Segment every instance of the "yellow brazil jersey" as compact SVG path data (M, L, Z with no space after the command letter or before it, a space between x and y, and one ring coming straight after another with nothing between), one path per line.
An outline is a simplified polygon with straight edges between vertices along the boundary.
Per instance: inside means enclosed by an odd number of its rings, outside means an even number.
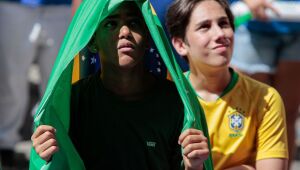
M286 131L285 112L282 100L277 91L273 88L243 75L238 74L231 70L233 77L230 83L220 98L213 102L207 102L198 97L199 100L204 110L208 126L215 170L223 169L243 164L254 165L256 160L259 160L269 158L288 158L287 136Z

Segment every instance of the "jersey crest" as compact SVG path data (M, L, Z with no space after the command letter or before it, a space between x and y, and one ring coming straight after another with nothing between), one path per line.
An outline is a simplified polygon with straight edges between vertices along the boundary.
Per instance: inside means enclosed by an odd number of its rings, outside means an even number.
M229 126L232 131L233 129L233 131L238 133L239 132L243 129L244 125L244 117L241 113L237 112L235 112L229 115Z

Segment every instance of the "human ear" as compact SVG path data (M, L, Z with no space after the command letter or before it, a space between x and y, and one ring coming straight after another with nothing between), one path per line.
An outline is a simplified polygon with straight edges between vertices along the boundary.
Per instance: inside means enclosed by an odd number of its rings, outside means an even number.
M186 43L181 39L183 38L173 37L172 39L172 43L178 54L182 56L187 56L187 47Z

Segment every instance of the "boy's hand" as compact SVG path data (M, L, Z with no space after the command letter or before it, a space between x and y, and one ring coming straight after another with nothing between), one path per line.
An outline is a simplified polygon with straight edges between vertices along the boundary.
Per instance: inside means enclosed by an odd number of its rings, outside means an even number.
M203 168L203 162L207 159L209 155L209 151L207 142L207 138L204 135L202 131L195 129L186 129L179 137L179 143L183 148L183 158L186 170L202 170Z
M45 125L40 125L33 134L31 138L33 145L34 148L38 155L44 160L48 162L53 154L58 151L59 148L58 148L56 139L55 134L56 130L51 126Z

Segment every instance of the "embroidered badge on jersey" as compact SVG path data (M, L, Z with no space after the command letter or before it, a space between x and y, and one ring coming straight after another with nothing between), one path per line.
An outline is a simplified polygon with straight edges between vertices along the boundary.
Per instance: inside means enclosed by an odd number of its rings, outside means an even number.
M235 110L235 109L231 112L233 113L230 113L228 117L229 119L229 128L234 132L236 133L230 133L229 136L232 137L237 137L242 136L241 130L242 131L244 127L245 116L244 118L244 115L238 110L240 109Z

